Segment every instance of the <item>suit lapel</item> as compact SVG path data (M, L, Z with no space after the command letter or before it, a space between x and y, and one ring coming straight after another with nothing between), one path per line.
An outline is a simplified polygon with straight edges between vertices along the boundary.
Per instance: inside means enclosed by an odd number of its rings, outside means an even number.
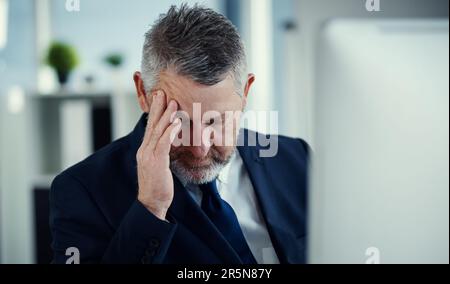
M266 167L264 159L258 156L259 146L237 146L238 150L244 162L245 167L249 175L251 181L262 212L262 215L265 220L269 234L275 250L279 259L280 263L290 263L289 248L290 242L294 241L290 233L277 224L278 217L282 209L273 202L276 199L274 195L279 190L274 182L277 177L271 177L271 172Z

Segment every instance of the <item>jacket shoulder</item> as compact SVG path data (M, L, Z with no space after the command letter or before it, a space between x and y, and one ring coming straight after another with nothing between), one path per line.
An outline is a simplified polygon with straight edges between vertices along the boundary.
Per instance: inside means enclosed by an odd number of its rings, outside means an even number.
M244 136L247 141L250 141L249 137L256 137L257 143L258 148L268 148L274 145L264 145L270 143L276 143L276 153L275 157L278 155L288 154L296 156L306 160L310 157L311 149L308 143L304 140L300 138L296 138L283 135L265 134L246 129L244 129Z

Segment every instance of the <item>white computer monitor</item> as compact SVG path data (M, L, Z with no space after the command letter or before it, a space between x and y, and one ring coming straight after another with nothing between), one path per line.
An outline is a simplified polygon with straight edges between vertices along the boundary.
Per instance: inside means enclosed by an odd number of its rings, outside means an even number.
M449 38L448 19L438 20L333 20L324 25L320 33L317 55L314 136L315 141L310 196L309 243L308 258L310 263L449 263Z

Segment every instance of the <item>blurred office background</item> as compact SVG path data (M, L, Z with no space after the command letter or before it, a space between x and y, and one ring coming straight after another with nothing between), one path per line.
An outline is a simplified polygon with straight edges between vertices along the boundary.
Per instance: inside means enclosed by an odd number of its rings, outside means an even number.
M448 0L380 0L381 11L367 11L365 0L207 0L203 1L89 0L70 1L62 0L0 0L0 263L45 263L50 261L48 222L48 188L55 175L65 168L115 139L131 131L140 114L135 97L132 75L139 67L144 34L161 13L165 12L171 4L200 3L224 14L237 26L242 35L248 54L249 71L256 74L256 84L250 96L250 109L278 111L279 119L278 129L257 125L253 126L258 130L302 137L314 147L314 110L317 39L318 32L326 21L333 18L394 19L448 19ZM45 63L45 55L54 40L70 44L79 56L79 65L75 68L63 90L59 86L55 72ZM104 60L110 55L109 63Z

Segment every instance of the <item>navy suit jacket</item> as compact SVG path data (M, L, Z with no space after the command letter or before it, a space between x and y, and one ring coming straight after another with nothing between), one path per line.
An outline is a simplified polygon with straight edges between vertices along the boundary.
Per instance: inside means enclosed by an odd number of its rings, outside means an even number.
M70 256L66 256L66 250L71 247L77 248L80 254L81 263L159 263L198 264L240 264L242 261L178 180L174 176L174 198L168 213L168 222L162 221L149 212L137 199L136 153L142 141L145 130L146 120L144 114L135 128L129 135L114 142L58 175L53 181L50 196L50 223L55 263L65 263ZM308 150L307 144L302 140L278 136L278 152L276 156L268 158L259 157L260 146L241 146L237 147L250 177L274 248L281 263L305 263ZM252 133L244 129L244 135Z

